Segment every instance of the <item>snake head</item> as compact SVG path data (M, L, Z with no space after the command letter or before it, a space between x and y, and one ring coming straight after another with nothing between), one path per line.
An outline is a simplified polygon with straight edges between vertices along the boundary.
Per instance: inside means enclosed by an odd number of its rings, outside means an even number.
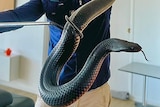
M141 46L139 44L131 42L126 41L126 45L129 45L125 47L127 48L122 51L129 52L138 52L142 50Z
M131 42L124 40L113 38L111 39L112 43L112 51L117 52L123 51L126 52L138 52L142 50L141 46L139 44Z
M109 39L113 42L111 42L112 46L111 45L112 49L111 51L118 52L122 51L127 52L137 52L141 51L143 54L147 62L148 60L143 50L142 49L142 48L139 44L127 41L119 39L111 38L113 39Z

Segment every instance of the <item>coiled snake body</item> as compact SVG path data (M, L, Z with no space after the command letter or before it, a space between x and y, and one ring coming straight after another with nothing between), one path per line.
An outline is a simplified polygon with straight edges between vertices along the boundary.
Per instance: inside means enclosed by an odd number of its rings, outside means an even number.
M59 107L66 106L74 102L75 101L87 91L88 91L94 81L95 80L100 68L103 61L106 56L111 52L117 52L121 51L130 52L137 52L141 50L141 47L137 44L118 39L108 39L103 41L98 45L95 48L88 58L84 66L81 70L76 77L75 77L70 81L69 82L62 85L58 85L59 74L63 66L74 52L75 52L79 44L80 40L81 39L83 30L85 29L88 24L98 16L107 10L111 6L114 1L115 0L92 0L81 7L74 12L69 18L64 27L61 38L55 47L52 51L50 55L47 59L44 65L41 73L40 80L39 91L41 96L45 103L53 107Z

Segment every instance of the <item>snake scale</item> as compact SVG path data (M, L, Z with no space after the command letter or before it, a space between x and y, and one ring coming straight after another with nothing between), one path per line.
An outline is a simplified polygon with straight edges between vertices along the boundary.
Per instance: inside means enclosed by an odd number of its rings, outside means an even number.
M121 51L130 52L137 52L141 50L141 48L138 44L118 39L107 39L103 41L99 44L97 45L88 58L84 66L78 74L70 81L62 85L58 85L59 74L62 68L67 61L70 57L76 50L80 42L80 40L83 36L82 32L87 26L91 21L111 7L111 6L115 0L91 0L91 1L85 4L79 8L68 18L63 30L62 33L61 37L59 41L48 57L42 69L40 78L39 91L41 96L45 103L53 107L64 107L71 104L72 103L81 97L86 91L88 91L91 86L96 78L103 61L107 55L111 52L117 52Z

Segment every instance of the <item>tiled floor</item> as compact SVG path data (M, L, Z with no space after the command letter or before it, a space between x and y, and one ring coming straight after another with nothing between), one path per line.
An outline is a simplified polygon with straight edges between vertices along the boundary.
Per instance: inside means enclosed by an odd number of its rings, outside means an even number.
M0 89L3 89L12 93L18 94L21 95L26 96L33 99L35 102L36 100L36 95L31 93L30 93L20 90L15 89L0 85ZM134 104L134 102L129 100L125 101L112 98L111 106L109 107L135 107Z
M130 100L125 101L117 99L112 98L112 101L110 107L135 107L134 102Z
M4 86L0 85L0 89L6 90L6 91L20 95L28 97L34 100L35 102L36 98L36 95L31 93L20 90L11 88Z

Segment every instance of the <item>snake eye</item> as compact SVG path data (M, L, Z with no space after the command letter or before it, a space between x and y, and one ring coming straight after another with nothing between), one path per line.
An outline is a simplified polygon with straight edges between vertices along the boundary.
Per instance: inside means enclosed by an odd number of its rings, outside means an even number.
M135 48L136 47L132 46L128 48L127 51L128 52L135 52Z
M131 50L134 50L134 47L130 47Z

